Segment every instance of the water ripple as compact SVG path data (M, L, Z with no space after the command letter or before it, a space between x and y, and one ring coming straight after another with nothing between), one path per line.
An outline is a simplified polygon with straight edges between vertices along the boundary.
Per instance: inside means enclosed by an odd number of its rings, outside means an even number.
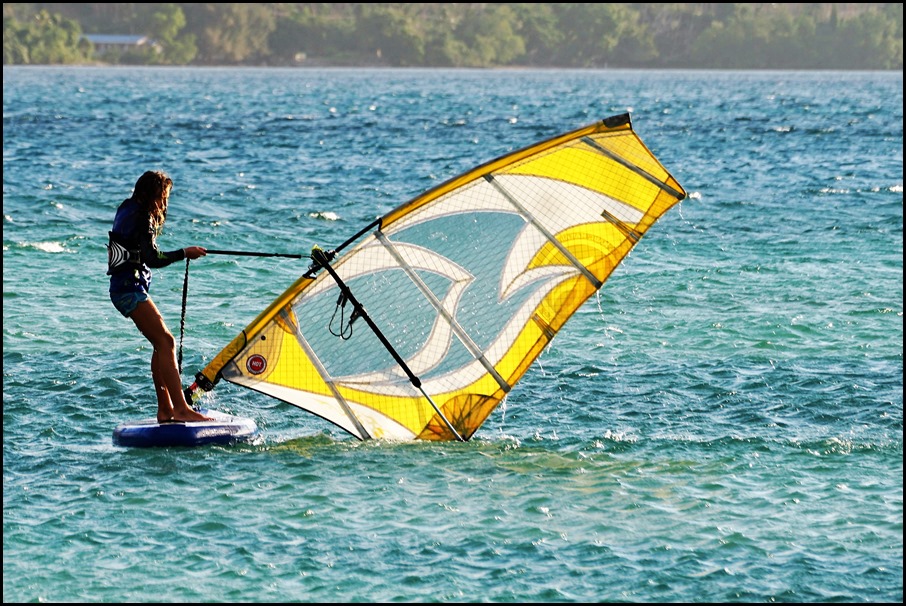
M293 601L708 602L902 601L903 358L902 353L902 73L860 73L412 70L4 68L4 601L181 602ZM213 448L125 449L111 444L116 423L153 415L149 346L109 304L104 278L108 221L142 169L166 168L176 180L163 248L197 242L212 248L296 253L338 244L384 212L476 164L549 136L628 109L641 136L691 194L649 231L599 292L573 317L470 443L359 443L325 422L256 392L222 384L205 399L209 407L254 418L262 432L255 443ZM182 374L191 377L300 274L298 261L212 257L191 264ZM183 271L156 270L153 295L171 330L179 330Z

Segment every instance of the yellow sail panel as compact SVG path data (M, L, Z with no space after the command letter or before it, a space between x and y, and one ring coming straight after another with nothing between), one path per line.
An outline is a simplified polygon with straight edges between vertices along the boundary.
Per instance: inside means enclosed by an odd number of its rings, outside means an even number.
M395 209L383 217L382 224L386 227L401 217L470 182L483 175L495 172L517 164L522 160L542 153L563 144L573 142L585 136L599 133L614 136L632 130L628 114L621 114L532 145L483 164L430 190Z
M297 280L279 297L275 300L263 311L212 360L198 375L198 379L203 379L207 384L211 385L220 379L223 368L233 360L243 349L248 343L250 335L252 339L268 327L278 313L285 307L286 303L312 283L312 277L302 276Z
M355 421L354 417L335 399L333 391L320 371L316 362L304 348L304 339L300 339L291 310L284 309L282 313L274 316L272 320L253 332L254 336L248 342L221 371L221 376L230 381L293 403L302 397L307 401L306 409L340 426L363 439L369 437Z
M481 165L396 208L352 240L359 242L336 258L316 249L311 270L263 313L209 365L205 372L277 397L327 419L359 438L452 440L471 438L566 322L605 281L655 220L686 195L633 131L627 115L611 118L530 146Z

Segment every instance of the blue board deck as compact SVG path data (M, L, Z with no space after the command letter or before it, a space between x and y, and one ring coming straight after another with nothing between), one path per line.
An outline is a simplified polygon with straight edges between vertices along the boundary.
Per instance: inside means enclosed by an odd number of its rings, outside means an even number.
M127 421L117 426L113 433L113 443L118 446L133 447L148 447L197 446L213 444L231 444L250 441L258 434L258 428L253 419L234 416L216 410L200 409L199 413L213 418L213 421L159 423L155 418Z

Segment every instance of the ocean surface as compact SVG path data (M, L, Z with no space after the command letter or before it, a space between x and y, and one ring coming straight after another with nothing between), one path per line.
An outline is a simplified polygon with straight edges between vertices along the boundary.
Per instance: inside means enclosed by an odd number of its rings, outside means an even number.
M902 602L903 588L903 80L902 72L786 72L67 68L3 67L3 602ZM130 449L112 445L116 424L155 415L149 345L108 301L105 244L115 210L144 170L165 169L175 181L162 249L188 246L292 254L337 246L379 215L477 164L546 138L628 110L639 135L690 194L652 227L601 290L572 318L509 396L468 443L360 442L317 417L258 393L222 381L203 401L207 407L252 418L262 430L257 442L225 447ZM183 262L156 271L151 293L181 347L186 382L308 267L301 259L211 256L191 263L182 329Z

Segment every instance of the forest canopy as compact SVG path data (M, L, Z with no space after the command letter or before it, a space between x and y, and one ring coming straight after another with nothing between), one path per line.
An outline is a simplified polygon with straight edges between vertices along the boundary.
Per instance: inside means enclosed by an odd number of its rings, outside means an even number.
M474 67L770 69L801 69L902 70L902 4L814 4L749 3L727 4L454 3L450 4L136 3L74 4L52 3L4 3L3 64L86 64L307 66ZM103 46L94 42L99 34L140 37L146 44Z

